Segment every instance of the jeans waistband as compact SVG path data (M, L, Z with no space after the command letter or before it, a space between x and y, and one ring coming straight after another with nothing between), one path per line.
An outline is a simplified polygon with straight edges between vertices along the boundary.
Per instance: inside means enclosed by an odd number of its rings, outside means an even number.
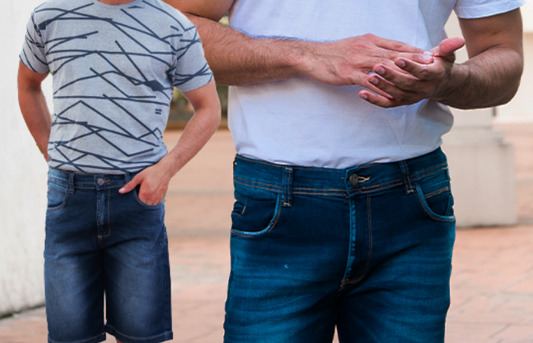
M137 173L115 174L80 174L68 171L61 170L50 167L48 173L48 181L68 188L71 192L75 189L102 189L119 188L132 179Z
M359 194L367 194L377 192L394 187L404 187L407 193L414 193L417 180L447 169L447 159L440 148L432 152L418 157L397 162L385 163L373 163L342 169L307 167L275 164L237 155L234 164L234 183L281 193L286 203L290 205L290 198L292 194L348 197Z

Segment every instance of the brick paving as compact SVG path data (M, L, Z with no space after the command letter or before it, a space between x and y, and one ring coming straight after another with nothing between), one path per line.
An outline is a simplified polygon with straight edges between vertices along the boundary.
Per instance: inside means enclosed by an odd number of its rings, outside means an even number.
M507 125L498 126L515 145L519 226L503 228L480 228L458 231L453 263L452 286L452 304L449 312L446 343L533 343L533 124ZM206 148L172 180L167 198L167 223L171 259L174 340L181 343L222 343L224 308L227 277L229 270L229 241L230 213L233 202L231 176L233 149L229 132L222 130L217 132ZM0 321L0 343L29 343L46 342L46 324L43 307L22 313ZM168 145L173 146L179 137L179 132L167 132L165 139Z

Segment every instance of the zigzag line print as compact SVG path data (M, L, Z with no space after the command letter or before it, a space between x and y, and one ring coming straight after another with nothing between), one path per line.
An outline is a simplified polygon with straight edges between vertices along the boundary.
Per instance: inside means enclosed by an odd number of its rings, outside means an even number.
M87 173L98 171L135 172L156 163L161 156L157 155L163 149L162 136L174 87L180 87L197 78L204 78L208 83L212 78L212 73L203 59L190 68L181 67L192 63L186 58L191 49L197 50L201 42L195 29L188 21L186 25L159 3L149 0L135 1L129 6L109 6L107 11L95 0L50 1L35 9L28 29L21 61L36 72L48 68L54 79L54 115L49 150L51 166Z

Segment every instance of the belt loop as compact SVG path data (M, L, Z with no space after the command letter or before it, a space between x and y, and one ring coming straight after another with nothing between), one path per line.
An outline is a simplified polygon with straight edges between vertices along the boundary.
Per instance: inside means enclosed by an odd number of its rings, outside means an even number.
M293 171L293 167L283 167L283 177L282 186L283 190L282 197L282 201L283 207L292 207L292 183Z
M73 173L69 173L68 189L68 193L72 195L73 194L74 194L75 189L74 184L74 180L75 174Z
M406 194L410 194L414 193L414 188L411 182L409 173L410 175L408 164L404 161L400 161L402 162L399 162L401 170L403 174L405 191L406 191Z

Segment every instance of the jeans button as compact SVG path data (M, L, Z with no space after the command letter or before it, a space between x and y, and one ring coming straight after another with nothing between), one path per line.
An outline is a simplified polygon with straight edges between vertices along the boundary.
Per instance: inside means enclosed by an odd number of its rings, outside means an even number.
M349 177L349 181L353 186L357 186L359 183L359 176L357 174L353 174Z
M97 180L97 184L101 186L105 183L104 179L100 178Z

